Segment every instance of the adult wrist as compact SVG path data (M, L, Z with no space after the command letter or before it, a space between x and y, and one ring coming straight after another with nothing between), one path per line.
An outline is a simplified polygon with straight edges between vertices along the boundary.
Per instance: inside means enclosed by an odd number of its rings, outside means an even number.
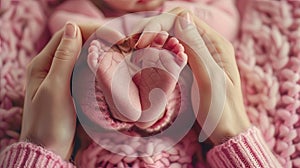
M242 122L237 125L231 124L233 123L228 123L228 125L225 125L223 124L217 127L210 137L210 138L214 145L219 145L224 143L230 139L235 137L249 129L251 126L250 122L245 121L243 124Z
M20 138L20 142L30 143L43 148L54 153L58 156L60 156L63 160L68 161L70 158L72 150L69 149L73 149L73 143L69 145L71 146L69 148L68 145L64 144L59 144L48 142L44 142L44 141L39 139L34 136L25 136L21 134Z

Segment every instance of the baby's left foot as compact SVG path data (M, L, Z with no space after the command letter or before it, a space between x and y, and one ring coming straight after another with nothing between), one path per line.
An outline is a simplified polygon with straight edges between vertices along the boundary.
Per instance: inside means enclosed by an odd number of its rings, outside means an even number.
M134 55L132 59L134 63L142 69L141 73L134 77L134 81L139 90L140 99L142 107L142 113L141 117L136 124L139 127L143 129L149 127L158 121L164 114L167 102L169 95L173 92L178 81L179 76L182 70L187 63L187 56L184 52L184 49L177 39L173 37L169 38L167 33L159 33L155 38L150 47L138 50Z

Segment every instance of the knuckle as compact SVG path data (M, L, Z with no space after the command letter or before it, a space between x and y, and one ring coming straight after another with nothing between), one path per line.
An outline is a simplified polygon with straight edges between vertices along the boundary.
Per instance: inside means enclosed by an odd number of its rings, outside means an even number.
M74 53L68 50L57 50L55 54L55 58L62 60L70 60L70 58L73 54Z
M60 48L59 46L55 53L55 58L62 60L68 60L72 59L76 52L76 49L75 48L71 48L66 46L66 47L61 46Z

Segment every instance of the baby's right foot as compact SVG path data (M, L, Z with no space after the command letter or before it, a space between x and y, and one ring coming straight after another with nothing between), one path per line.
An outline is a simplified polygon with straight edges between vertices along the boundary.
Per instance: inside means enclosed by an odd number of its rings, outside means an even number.
M102 90L112 115L116 119L126 122L132 122L136 121L140 118L141 114L141 104L139 98L138 88L136 86L132 81L132 78L129 73L129 67L125 63L124 59L125 55L124 55L118 50L116 46L108 47L104 43L97 40L93 40L90 45L88 52L88 56L87 61L90 68L96 76L96 78ZM132 105L129 108L129 103ZM117 79L113 79L117 77ZM112 95L115 94L115 96Z

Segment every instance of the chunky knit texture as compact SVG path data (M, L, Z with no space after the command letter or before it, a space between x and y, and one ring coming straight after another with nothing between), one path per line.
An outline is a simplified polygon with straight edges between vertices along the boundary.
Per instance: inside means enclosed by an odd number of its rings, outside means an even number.
M299 83L300 65L300 35L299 31L300 23L299 21L300 17L300 1L249 1L246 7L240 31L240 37L236 41L235 45L237 62L240 71L244 97L247 113L252 124L256 125L260 129L267 144L274 152L280 163L286 167L300 167L300 122L299 118L300 112L300 104L299 97L300 87Z
M240 35L235 44L238 65L242 79L244 98L246 105L248 115L252 123L260 129L267 144L281 164L285 167L300 167L300 144L299 95L300 89L299 84L300 50L299 46L300 42L299 25L300 27L300 2L292 0L282 1L271 1L249 0L254 3L246 4L242 11L243 16L239 30ZM41 0L39 1L12 1L0 16L0 23L1 27L0 36L0 150L17 141L21 128L22 105L24 98L24 84L26 64L32 59L49 38L49 34L45 29L47 22L47 13L43 7L49 6L43 2L50 1L54 5L56 0ZM99 161L90 159L88 155L82 155L82 160L87 160L96 165ZM98 148L91 144L89 150L97 153ZM199 155L199 164L205 165L204 159ZM42 37L42 42L35 37Z
M253 126L245 132L229 140L225 143L214 148L208 153L208 161L212 167L230 167L234 168L239 167L253 167L257 168L261 167L272 168L280 168L281 166L270 151L266 145L259 130ZM36 146L30 143L20 142L21 143L16 143L6 148L0 155L0 167L12 168L15 167L46 167L53 168L60 167L69 168L74 167L72 164L64 161L58 156L51 152L46 150L39 146ZM115 155L112 155L107 152L101 156L94 156L95 159L100 160L103 158L102 164L97 166L104 167L130 167L137 168L142 166L148 168L154 167L158 168L169 167L181 167L182 165L188 167L192 166L191 162L192 158L179 155L183 151L171 150L162 153L161 157L156 156L152 158L150 157L133 159ZM93 167L96 165L82 165L79 167ZM195 145L191 150L195 152L197 149ZM146 164L141 165L138 163L143 160ZM171 158L174 158L172 162L164 156ZM197 167L202 167L200 163ZM185 165L178 163L186 163Z

